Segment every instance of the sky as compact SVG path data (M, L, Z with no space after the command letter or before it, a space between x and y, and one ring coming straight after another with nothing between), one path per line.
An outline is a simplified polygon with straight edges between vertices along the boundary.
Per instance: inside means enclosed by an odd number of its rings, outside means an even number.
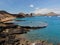
M0 0L0 10L4 10L7 11L11 13L20 13L18 12L31 13L32 12L37 14L38 13L47 13L52 11L56 13L60 13L60 0Z

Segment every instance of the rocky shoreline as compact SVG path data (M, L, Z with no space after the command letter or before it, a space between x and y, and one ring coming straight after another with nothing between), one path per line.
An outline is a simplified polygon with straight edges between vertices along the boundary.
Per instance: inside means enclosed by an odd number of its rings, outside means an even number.
M18 25L15 25L11 23L0 23L0 43L1 45L10 45L8 44L8 41L9 43L11 42L11 43L15 43L19 41L19 39L15 39L17 34L18 35L18 34L24 34L24 33L27 33L29 31L28 29L24 29L20 27ZM12 39L10 40L10 38ZM16 40L14 41L14 40ZM10 42L9 41L10 41ZM12 41L12 42L11 41ZM13 45L13 44L12 45Z
M30 29L23 28L17 25L15 25L12 23L0 23L0 45L54 45L52 43L48 43L45 41L35 41L33 42L28 40L21 35L24 34L30 31L28 30Z

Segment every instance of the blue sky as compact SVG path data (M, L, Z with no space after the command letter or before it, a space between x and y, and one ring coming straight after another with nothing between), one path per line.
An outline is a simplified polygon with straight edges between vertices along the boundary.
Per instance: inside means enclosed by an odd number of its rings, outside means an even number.
M15 13L24 12L30 13L28 12L32 12L36 11L34 12L38 11L39 8L42 12L42 10L44 11L45 10L45 12L47 8L47 10L51 10L51 8L53 11L60 12L60 8L59 10L60 6L60 0L0 0L0 10L5 10L11 13ZM57 10L54 10L52 9L56 9ZM44 10L43 10L43 9L44 9Z

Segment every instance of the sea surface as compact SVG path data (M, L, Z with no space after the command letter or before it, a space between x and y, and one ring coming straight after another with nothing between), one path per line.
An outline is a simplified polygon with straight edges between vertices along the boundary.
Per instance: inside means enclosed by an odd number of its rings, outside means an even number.
M58 43L60 43L60 17L58 16L37 16L33 17L20 18L14 19L17 20L26 20L24 21L15 21L14 23L18 25L24 25L22 26L28 25L33 26L31 25L38 26L41 24L39 23L47 23L48 24L46 28L38 29L34 29L36 30L31 29L31 31L26 34L25 35L26 38L33 41L36 40L47 40L49 42L54 43L54 45Z

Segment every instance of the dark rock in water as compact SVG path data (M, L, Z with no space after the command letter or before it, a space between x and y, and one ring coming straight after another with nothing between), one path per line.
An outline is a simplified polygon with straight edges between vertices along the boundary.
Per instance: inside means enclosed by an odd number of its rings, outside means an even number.
M34 27L26 26L21 26L22 28L33 29L38 29L48 27L46 26L38 26L36 27L32 26Z
M23 25L21 25L22 28L33 29L35 29L46 28L48 24L43 22L37 23L39 24L34 24L32 21L31 24Z

